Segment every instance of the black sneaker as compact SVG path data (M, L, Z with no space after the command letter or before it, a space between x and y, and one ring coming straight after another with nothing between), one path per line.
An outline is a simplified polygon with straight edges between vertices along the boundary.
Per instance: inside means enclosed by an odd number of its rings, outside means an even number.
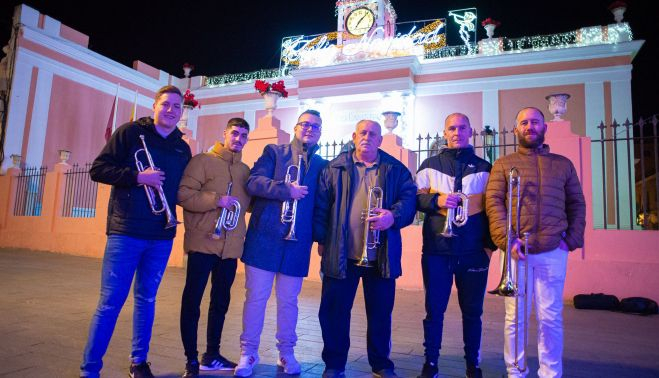
M143 362L138 364L132 363L129 369L129 376L132 378L155 378L151 371L149 362Z
M225 358L219 354L215 355L210 355L204 354L201 361L201 365L199 367L200 370L205 371L214 371L219 370L224 371L233 370L237 364Z
M482 370L478 367L477 366L469 365L466 370L466 378L481 378L483 377L482 373Z
M425 362L423 366L421 374L416 378L437 378L438 376L438 368L436 363L432 362Z
M188 361L186 364L185 370L182 376L182 378L198 378L199 376L199 363L196 359L192 361Z

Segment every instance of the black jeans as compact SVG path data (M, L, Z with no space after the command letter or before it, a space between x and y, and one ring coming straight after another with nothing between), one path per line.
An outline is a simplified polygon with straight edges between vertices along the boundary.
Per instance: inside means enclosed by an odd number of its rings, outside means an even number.
M465 358L467 364L477 366L479 362L479 352L481 343L483 303L487 281L489 262L488 255L484 252L460 256L422 254L422 267L425 295L426 316L423 321L425 354L427 362L437 362L441 346L444 316L451 292L454 276L458 295L458 300L462 315Z
M367 349L368 359L373 371L378 371L382 369L394 369L394 364L389 358L391 343L391 319L395 296L395 279L388 279L382 278L376 268L356 267L353 260L348 260L346 279L337 279L326 276L323 277L321 301L319 312L319 318L324 343L322 357L327 369L345 370L350 342L349 335L351 312L360 278L362 279L367 320Z
M198 324L200 316L200 305L210 274L211 282L210 304L208 314L207 341L206 354L214 355L219 353L221 336L226 313L230 303L230 291L235 277L237 266L237 259L221 259L219 256L191 251L188 255L186 282L182 297L180 323L181 335L186 356L188 360L198 360L197 341Z

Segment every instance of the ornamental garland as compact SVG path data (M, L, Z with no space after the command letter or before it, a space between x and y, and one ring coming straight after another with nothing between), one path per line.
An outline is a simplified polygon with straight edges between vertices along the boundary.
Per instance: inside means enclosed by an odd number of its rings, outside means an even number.
M226 74L205 78L205 86L210 88L231 85L233 85L250 82L256 80L261 80L279 78L285 76L289 76L287 72L282 73L277 67L272 69L263 69L256 71L245 73Z
M515 38L499 38L496 48L492 49L490 45L481 47L471 46L474 50L479 49L481 55L494 55L504 53L518 53L528 51L539 51L551 49L567 48L603 44L613 44L633 40L632 30L627 23L621 23L580 29L576 31L549 35ZM216 87L243 83L258 80L281 78L290 76L288 70L284 72L276 69L265 69L248 73L228 74L205 78L205 87ZM442 59L450 59L470 54L466 46L460 46L452 46L433 50L425 49L424 60Z

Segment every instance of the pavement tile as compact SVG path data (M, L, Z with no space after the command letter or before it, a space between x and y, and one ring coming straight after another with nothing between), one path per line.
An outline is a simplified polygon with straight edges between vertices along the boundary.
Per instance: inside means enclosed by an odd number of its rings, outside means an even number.
M101 260L89 258L16 249L0 249L0 377L76 377L92 314L98 299ZM603 311L580 311L567 304L564 312L565 332L564 377L627 377L634 378L659 377L659 316L643 317ZM185 276L183 268L168 268L158 295L156 316L149 358L156 376L168 378L180 377L185 361L180 340L179 321L180 302ZM423 365L423 291L398 290L393 316L392 357L400 377L416 377ZM322 337L317 318L321 284L305 280L299 302L298 343L295 354L302 365L302 377L319 377L324 369L321 357ZM503 300L489 295L485 301L481 366L485 377L500 377L506 372L502 361L503 317ZM456 298L453 294L446 314L442 354L439 361L440 377L464 377L461 318ZM130 295L119 318L115 332L104 361L103 378L126 377L132 327L132 299ZM366 321L362 291L360 287L353 308L351 328L351 342L346 373L349 378L372 377L366 350ZM227 315L221 343L222 355L237 361L240 353L239 338L242 328L242 309L244 294L244 276L238 274L232 290L232 301ZM254 377L290 377L276 367L276 299L272 295L266 310L266 319L259 352L262 362L256 367ZM537 369L536 326L531 320L528 354L532 377ZM199 351L203 354L208 303L207 292L202 304L199 331ZM221 377L232 376L230 372L203 373L202 377Z

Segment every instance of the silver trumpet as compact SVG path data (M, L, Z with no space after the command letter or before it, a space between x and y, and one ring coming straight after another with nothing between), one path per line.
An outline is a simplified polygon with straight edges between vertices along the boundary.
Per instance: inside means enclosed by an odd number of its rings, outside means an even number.
M360 260L354 264L357 266L366 267L370 267L374 266L368 261L368 250L377 248L380 243L379 237L380 230L370 230L370 221L366 221L367 218L378 215L374 210L378 208L382 208L383 198L383 191L380 186L369 187L368 193L367 208L363 210L364 228L364 240L362 254Z
M167 223L166 221L165 229L175 227L179 223L170 208L163 190L162 185L159 185L156 189L148 185L143 185L145 190L146 196L153 214L158 215L164 212L166 216ZM152 157L147 148L144 135L140 135L141 143L142 141L143 148L136 151L134 155L135 163L138 171L142 172L150 167L154 170L158 170L155 166ZM146 168L138 156L138 154L143 151L147 159L148 165ZM160 206L158 209L158 199L160 202ZM158 196L156 199L156 191Z
M289 231L283 240L297 241L295 230L297 206L297 200L286 200L282 202L281 217L281 222L285 224L290 223ZM301 167L302 155L299 153L297 166L292 164L286 168L285 183L295 183L299 184L301 181ZM293 170L295 170L295 176L293 176Z
M236 200L231 200L231 209L223 208L220 215L217 220L215 225L214 232L210 234L210 237L215 240L220 239L222 234L222 230L230 231L236 228L238 223L241 211L241 207L240 203ZM232 182L229 182L227 191L226 196L231 196Z
M514 365L516 369L521 372L526 371L527 367L525 362L518 358L519 326L519 301L520 297L524 298L524 308L523 312L524 320L524 339L522 351L526 348L528 341L527 300L528 276L528 261L524 260L524 290L519 292L519 277L520 263L516 264L516 268L513 275L512 262L512 248L515 241L520 235L520 217L521 195L521 177L517 168L514 167L509 170L508 191L507 222L507 244L503 259L502 277L499 284L494 290L488 291L488 293L506 297L515 297L515 321L514 354L515 358ZM513 191L515 191L516 207L516 224L513 230ZM528 255L528 240L530 233L526 232L522 234L524 241L524 250Z
M461 205L455 208L447 208L447 212L446 219L443 231L441 233L442 237L450 238L458 235L453 233L453 225L460 227L464 226L467 222L468 218L469 201L469 197L460 191L453 193L449 193L452 195L458 195L461 200Z

